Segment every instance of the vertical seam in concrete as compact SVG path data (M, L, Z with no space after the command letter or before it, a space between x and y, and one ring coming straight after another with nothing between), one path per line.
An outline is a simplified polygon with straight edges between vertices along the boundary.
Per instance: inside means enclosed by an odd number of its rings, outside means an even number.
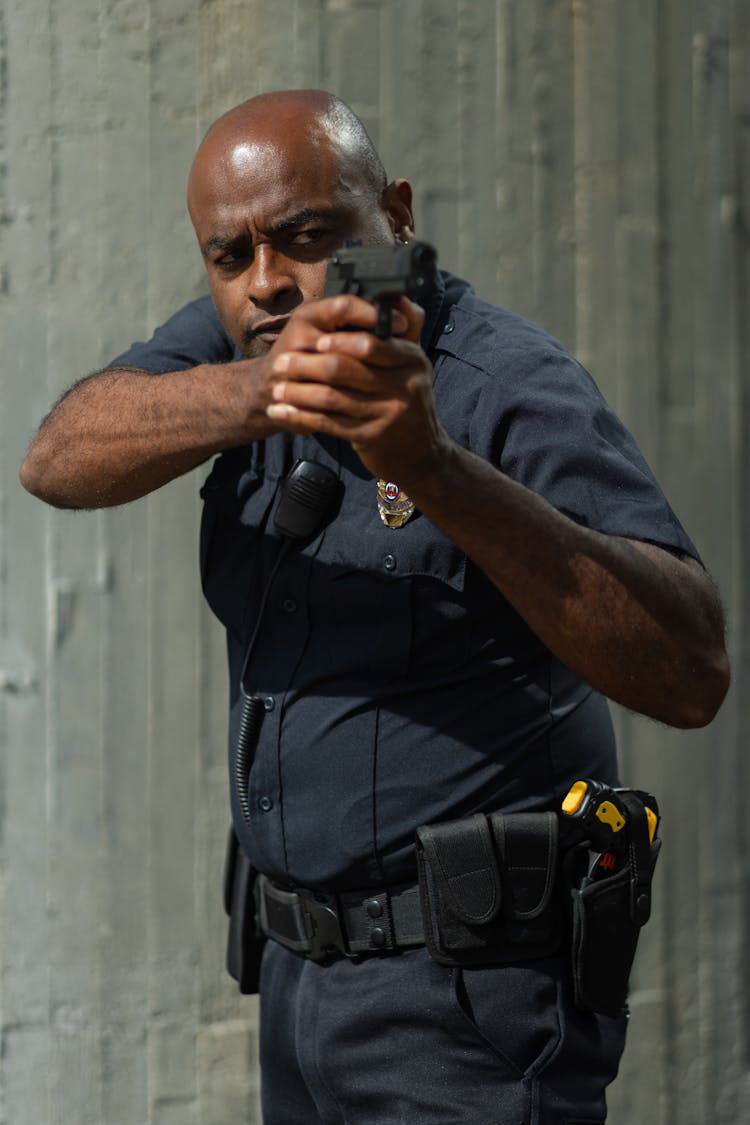
M48 826L55 808L54 789L54 767L57 740L54 721L56 688L55 645L54 625L56 617L56 589L52 580L55 572L55 527L53 514L45 509L42 517L44 524L45 583L48 623L43 694L46 774L45 793L45 819ZM48 201L46 239L48 250L47 281L48 291L52 292L54 277L53 254L53 233L56 181L54 134L54 107L57 71L54 0L48 0L46 7L49 31L49 95L47 144L49 157ZM46 327L46 370L44 374L48 402L50 398L51 368L51 327L48 307ZM48 845L46 852L45 921L48 927L48 918L51 875L51 853ZM51 1122L53 1111L53 1087L46 1074L43 1078L47 1085L47 1117ZM52 1019L50 981L48 974L46 999L48 1024Z
M111 589L106 538L108 526L106 513L100 511L96 513L97 527L98 572L95 577L95 587L105 595L98 602L99 659L98 664L99 735L97 752L99 756L99 796L100 856L107 856L107 797L109 740L107 734L109 711L108 673L111 644L110 631ZM96 940L98 1011L99 1034L96 1042L97 1062L97 1094L102 1121L104 1125L106 1093L107 1049L104 1031L107 1013L104 946L108 939L105 925L100 925ZM96 66L98 93L96 113L97 141L97 197L102 197L102 139L106 123L106 99L104 95L103 54L104 0L97 0L97 47ZM103 273L102 230L103 220L100 215L98 228L97 289L102 292ZM96 345L98 356L102 350L101 327L100 321L97 326ZM104 917L104 901L100 907ZM100 895L104 891L100 883Z
M7 751L7 699L4 692L0 700L0 1061L5 1055L5 1026L4 1003L5 959L2 955L6 916L5 890L6 858L3 843L6 825L6 808L4 795L7 791L7 783L5 763ZM7 135L6 130L7 108L7 36L6 13L3 5L0 9L0 231L3 231L7 213ZM5 531L7 522L4 473L0 478L0 638L7 633L7 578L8 568ZM0 302L6 297L6 280L3 238L0 242ZM5 1075L3 1066L0 1070L0 1122L6 1122L5 1101ZM0 442L4 442L5 428L8 422L0 383Z
M153 1125L154 1079L152 1053L149 1049L149 1034L153 1009L153 971L158 959L155 955L155 925L153 912L150 908L153 901L153 850L154 846L152 797L154 793L154 665L154 584L152 580L147 583L147 614L146 681L147 687L145 736L146 740L146 760L148 845L146 851L146 890L148 906L146 945L148 966L146 972L146 994L147 998L145 1068L147 1125ZM147 322L151 326L153 305L152 278L152 175L151 158L153 139L153 80L154 52L152 46L154 30L154 0L146 0L145 7L148 43L147 68L148 110L145 125L149 138L147 162L143 172L146 183L146 196L148 200L146 304ZM142 501L146 506L145 530L147 568L151 569L154 512L152 499L148 496Z

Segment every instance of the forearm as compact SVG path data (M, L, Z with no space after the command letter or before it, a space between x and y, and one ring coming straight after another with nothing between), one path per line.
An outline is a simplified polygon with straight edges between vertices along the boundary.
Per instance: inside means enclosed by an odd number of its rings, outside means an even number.
M54 506L68 508L98 508L124 503L141 497L186 472L219 451L265 436L271 429L254 388L252 362L246 362L202 367L156 376L134 368L107 369L81 382L69 391L40 426L20 470L20 480L27 490Z
M728 671L723 634L723 615L710 579L695 561L676 558L657 548L601 534L579 526L552 508L547 502L465 450L450 444L441 457L439 469L411 482L402 482L421 510L477 563L556 656L607 696L632 709L675 726L701 726L712 719L728 687Z

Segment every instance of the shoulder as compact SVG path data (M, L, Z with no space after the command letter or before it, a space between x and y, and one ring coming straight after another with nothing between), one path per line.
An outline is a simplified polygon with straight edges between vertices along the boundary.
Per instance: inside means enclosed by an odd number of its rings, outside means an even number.
M466 288L452 307L437 342L436 381L442 394L446 415L459 420L453 431L465 436L462 443L513 479L545 498L559 511L580 524L608 534L648 541L697 557L697 553L664 496L634 438L605 401L590 374L559 341L530 320L479 299Z
M237 355L235 348L223 326L210 296L205 296L189 302L176 312L163 324L156 328L149 340L137 342L111 362L109 366L133 366L157 373L187 368L202 363L220 363L229 361Z
M525 376L549 360L579 366L561 342L537 324L519 314L480 298L466 285L451 308L449 317L434 343L436 351L468 365L491 376L501 374L517 377Z
M442 327L435 334L431 353L436 372L436 386L450 402L458 398L473 401L472 435L489 431L498 424L506 425L520 412L543 410L557 416L561 399L576 403L576 410L599 412L605 404L591 375L560 341L539 325L519 314L479 298L468 285L448 275Z
M182 339L188 340L205 341L206 345L230 356L235 348L222 324L211 297L207 295L188 302L154 332L164 337L168 334L178 341Z

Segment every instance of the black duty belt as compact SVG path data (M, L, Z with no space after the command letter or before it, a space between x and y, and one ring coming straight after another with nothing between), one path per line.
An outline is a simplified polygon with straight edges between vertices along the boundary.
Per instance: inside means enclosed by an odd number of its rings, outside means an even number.
M255 886L258 923L262 933L294 951L318 962L339 955L352 957L365 954L382 953L425 943L418 883L377 890L348 891L337 894L325 894L301 888L290 890L278 886L260 873Z
M615 1016L623 1007L640 929L649 916L651 879L661 840L655 838L659 809L651 793L611 788L588 778L570 792L575 796L596 796L595 819L612 830L603 840L575 822L578 806L569 809L560 834L560 816L555 812L477 814L457 820L420 826L416 831L417 883L333 894L302 888L286 888L254 872L232 835L225 884L231 922L226 965L245 993L259 990L260 933L319 963L338 956L361 957L424 945L432 958L442 965L500 965L566 954L571 960L576 1004L582 1009ZM622 830L623 844L610 839Z

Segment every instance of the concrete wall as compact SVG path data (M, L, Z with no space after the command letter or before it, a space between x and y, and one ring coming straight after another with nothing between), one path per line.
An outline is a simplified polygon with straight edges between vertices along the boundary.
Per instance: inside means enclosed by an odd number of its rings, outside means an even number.
M219 1125L258 1121L254 1001L240 999L222 970L224 933L218 886L227 816L224 753L226 691L222 636L201 604L196 565L199 472L136 505L96 514L55 514L22 493L15 476L30 434L52 401L73 381L145 334L204 284L183 204L185 172L203 128L219 113L254 92L287 86L323 85L347 98L369 126L391 173L414 180L419 233L437 243L444 263L472 277L483 294L539 319L578 353L635 432L723 590L730 621L735 687L717 723L707 732L682 734L618 713L625 776L659 793L666 819L658 903L635 970L631 1043L611 1100L613 1125L731 1125L750 1120L747 694L748 434L748 232L750 221L750 12L746 0L113 0L0 0L0 338L3 342L0 418L0 1125Z

